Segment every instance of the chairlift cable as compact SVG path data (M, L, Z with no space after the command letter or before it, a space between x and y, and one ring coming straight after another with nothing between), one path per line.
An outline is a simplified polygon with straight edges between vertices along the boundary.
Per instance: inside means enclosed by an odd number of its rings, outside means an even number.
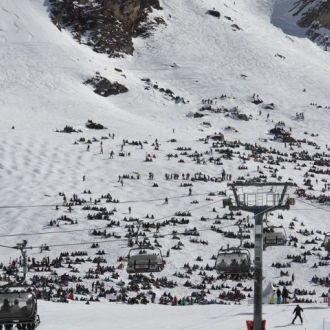
M306 202L306 201L300 198L295 198L299 201L303 203L311 206L318 209L328 212L330 212L330 209L328 209L318 206L313 203Z
M97 227L95 228L81 229L62 231L57 231L39 232L22 233L8 234L0 235L0 238L10 237L31 236L47 235L54 234L60 234L67 233L80 232L92 230L102 230L109 228L107 227Z
M46 246L50 248L52 247L56 247L77 246L82 245L99 244L108 243L121 242L125 242L129 240L131 238L124 238L122 239L116 239L92 241L80 242L74 243L54 244L48 245ZM40 245L36 245L38 246L27 246L26 249L40 249ZM2 245L0 245L0 247L4 248L13 249L17 249L17 247ZM235 226L231 224L219 227L219 229L231 227ZM158 238L161 238L174 235L172 234L174 233L167 233L169 234L165 234ZM212 229L203 229L198 231L198 232L202 232L213 231ZM155 236L144 236L144 238L152 239ZM175 234L179 236L183 235L186 235L186 233L182 232L184 233L177 233Z
M0 209L6 209L25 208L32 208L53 207L61 207L78 206L76 205L71 205L67 202L66 204L60 203L50 204L18 205L0 205ZM116 204L137 203L159 201L165 200L165 196L161 198L152 199L138 200L134 200L120 201L117 203L113 203ZM208 192L206 193L195 194L189 195L182 195L167 197L169 200L172 199L188 198L189 197L208 195L217 192ZM107 205L111 203L103 202L94 204L94 202L85 202L87 203L82 203L82 205L106 205Z
M0 238L10 237L31 236L47 235L56 234L79 232L87 231L92 230L104 230L108 228L109 227L95 227L97 228L79 229L63 231L56 231L40 232L22 233L6 234L0 235ZM218 201L212 201L214 202L198 206L188 210L188 211L192 211L196 209L208 206L220 202ZM150 219L152 220L148 222L153 222L162 220L176 215L172 214L170 215L155 219Z

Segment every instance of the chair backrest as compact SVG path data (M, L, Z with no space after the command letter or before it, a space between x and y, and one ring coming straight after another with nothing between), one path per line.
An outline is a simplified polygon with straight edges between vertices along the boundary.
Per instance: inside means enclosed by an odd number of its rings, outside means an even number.
M219 252L216 262L216 270L220 273L236 274L241 273L245 273L249 272L251 264L250 257L248 253L239 251L235 252L234 251L230 252Z
M0 293L0 320L5 320L22 319L31 318L36 312L37 307L36 304L36 300L32 293Z

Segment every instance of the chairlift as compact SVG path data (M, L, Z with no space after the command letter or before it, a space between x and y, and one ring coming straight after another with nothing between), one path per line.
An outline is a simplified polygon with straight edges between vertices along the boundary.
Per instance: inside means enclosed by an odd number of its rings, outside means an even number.
M325 234L324 243L324 247L327 252L330 253L330 232Z
M216 261L215 268L219 274L246 274L250 273L251 267L251 260L249 251L245 249L239 248L228 248L224 250L219 250Z
M263 241L265 247L272 246L282 246L286 244L287 240L287 238L285 230L282 226L268 226L263 228L263 233L264 237Z
M32 292L19 292L16 287L14 288L8 288L4 291L0 292L0 328L11 329L16 325L17 329L28 330L36 329L40 322L40 318L37 312L37 300L35 294ZM14 292L10 292L10 289L14 289Z
M149 247L142 247L134 248L129 251L127 267L127 273L142 273L159 272L163 270L165 263L160 249L158 248L147 246Z

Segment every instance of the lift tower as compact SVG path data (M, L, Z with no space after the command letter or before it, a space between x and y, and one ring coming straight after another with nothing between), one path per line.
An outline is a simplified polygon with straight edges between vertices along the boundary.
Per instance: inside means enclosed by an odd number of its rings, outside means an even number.
M269 212L276 210L287 210L290 206L294 204L294 199L288 197L286 189L294 184L288 182L282 183L277 182L273 183L267 182L257 182L253 181L243 182L238 181L227 185L232 189L236 204L229 207L233 210L241 210L254 213L255 222L255 242L254 277L254 321L253 330L262 330L262 295L263 287L262 288L263 273L263 216Z

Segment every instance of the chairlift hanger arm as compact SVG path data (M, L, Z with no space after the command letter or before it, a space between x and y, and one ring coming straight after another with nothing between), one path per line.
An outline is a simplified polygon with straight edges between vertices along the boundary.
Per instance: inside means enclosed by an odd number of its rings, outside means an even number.
M238 208L242 207L240 205L240 201L238 196L236 186L232 186L232 188L235 199L235 200Z
M282 205L283 203L284 198L287 190L288 185L289 184L285 183L281 196L279 201L279 205Z

